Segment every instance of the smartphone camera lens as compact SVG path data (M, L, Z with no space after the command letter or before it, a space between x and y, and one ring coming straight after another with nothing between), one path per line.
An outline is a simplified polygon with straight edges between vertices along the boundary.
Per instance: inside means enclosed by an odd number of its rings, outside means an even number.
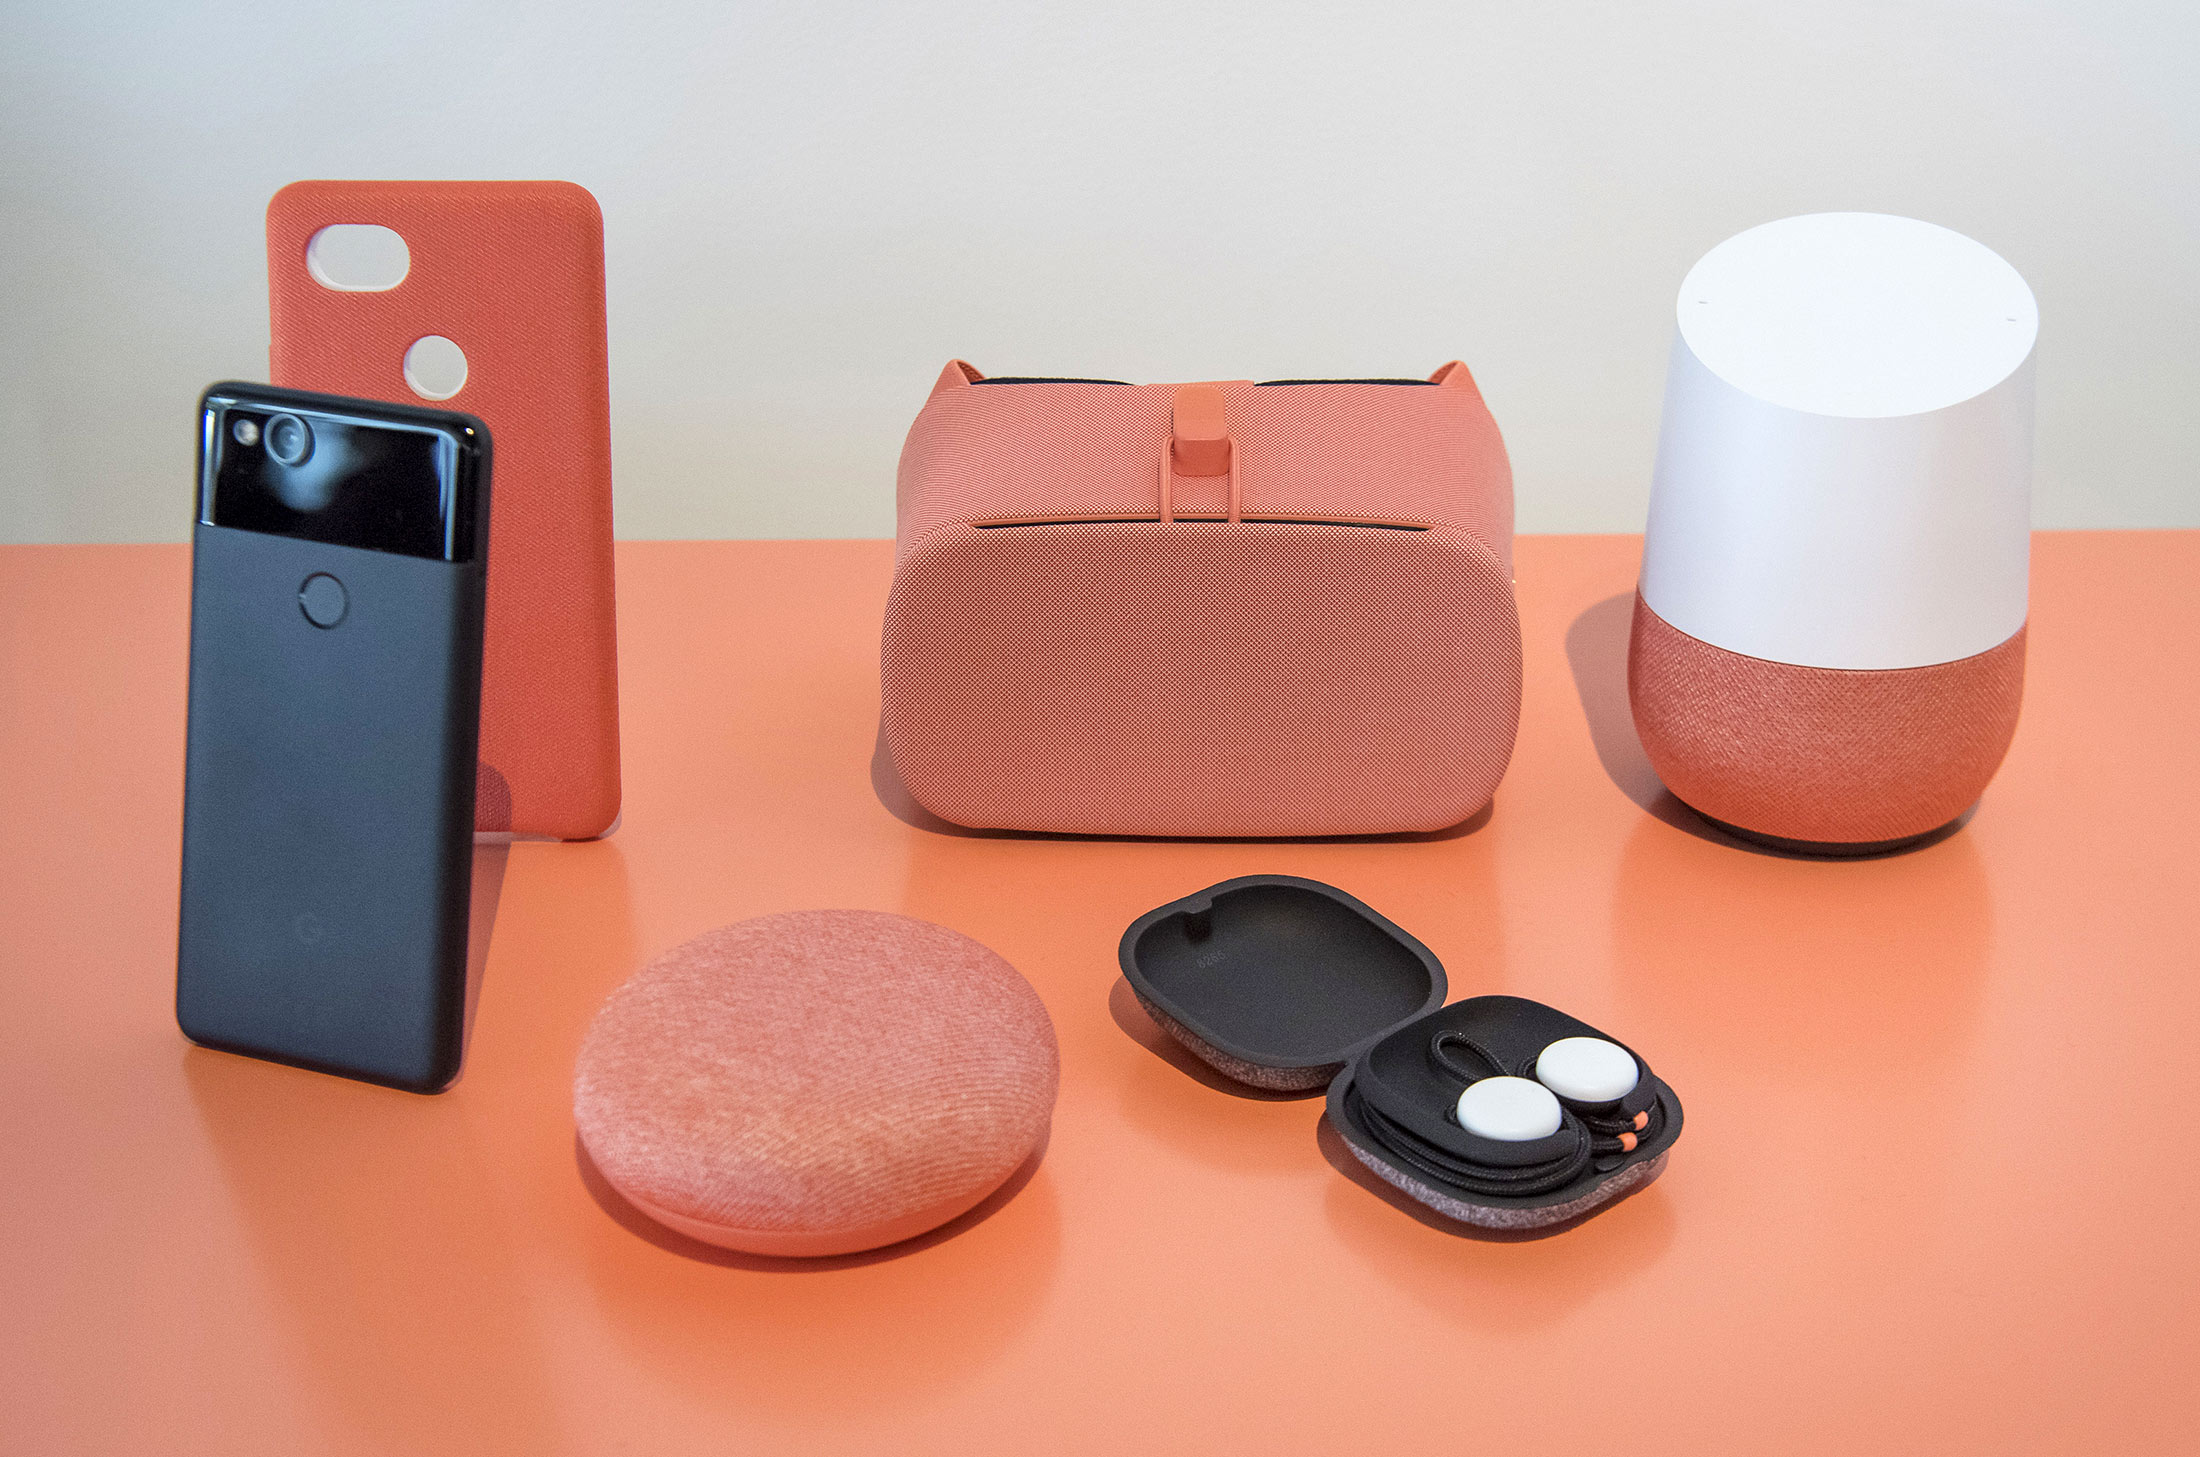
M313 444L311 431L304 421L295 415L277 414L267 420L263 432L268 454L281 465L292 467L302 464L311 453Z
M257 422L248 418L239 418L234 422L231 432L239 445L249 448L257 444L260 438L260 428Z

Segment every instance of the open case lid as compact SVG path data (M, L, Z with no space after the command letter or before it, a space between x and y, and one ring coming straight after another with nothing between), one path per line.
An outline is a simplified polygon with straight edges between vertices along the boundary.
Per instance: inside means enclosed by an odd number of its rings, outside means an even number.
M1354 1055L1392 1029L1442 1007L1448 988L1442 965L1422 943L1352 896L1318 881L1263 874L1229 880L1148 912L1127 929L1118 948L1122 973L1150 1015L1190 1050L1230 1078L1270 1090L1310 1090L1324 1086Z

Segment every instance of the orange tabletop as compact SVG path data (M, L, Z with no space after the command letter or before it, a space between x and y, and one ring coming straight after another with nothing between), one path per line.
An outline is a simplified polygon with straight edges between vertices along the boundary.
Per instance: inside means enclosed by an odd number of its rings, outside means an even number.
M6 548L0 565L0 1450L8 1453L1529 1452L2191 1451L2200 1448L2200 1163L2191 1153L2200 1074L2200 532L2040 536L2025 711L2011 756L1967 828L1922 850L1872 862L1818 863L1736 848L1662 798L1626 723L1622 667L1635 538L1525 538L1518 554L1528 676L1519 751L1491 816L1454 838L1362 843L1139 843L951 835L905 823L875 792L876 646L891 552L880 542L629 544L619 550L625 825L606 842L484 850L476 922L493 913L465 1076L445 1096L419 1097L187 1047L172 1022L188 564L183 547ZM762 912L827 905L898 910L963 930L1000 951L1035 983L1059 1028L1064 1080L1050 1144L1029 1180L937 1237L877 1256L807 1265L725 1256L650 1229L584 1170L569 1115L575 1049L600 1000L646 958L705 929ZM1348 889L1430 945L1459 996L1504 991L1547 1000L1638 1045L1686 1101L1687 1127L1662 1181L1561 1235L1522 1242L1468 1237L1371 1190L1308 1101L1245 1097L1189 1072L1118 982L1117 937L1145 910L1227 876L1308 875Z

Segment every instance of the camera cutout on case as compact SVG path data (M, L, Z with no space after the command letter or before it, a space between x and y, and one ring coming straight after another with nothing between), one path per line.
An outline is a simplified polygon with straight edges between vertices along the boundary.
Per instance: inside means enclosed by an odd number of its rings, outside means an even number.
M427 335L417 340L407 349L403 361L403 374L409 388L422 398L439 401L449 399L458 394L467 381L469 368L465 354L455 342L441 335Z
M378 292L392 290L410 274L410 250L402 236L390 228L375 224L332 224L315 231L305 248L308 273L323 287L340 292Z

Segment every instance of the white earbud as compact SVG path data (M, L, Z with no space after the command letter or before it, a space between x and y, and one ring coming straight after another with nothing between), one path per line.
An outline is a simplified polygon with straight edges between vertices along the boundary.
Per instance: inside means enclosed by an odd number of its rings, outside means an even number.
M1605 1039L1589 1037L1572 1037L1550 1043L1538 1057L1534 1070L1537 1082L1562 1099L1585 1103L1608 1103L1626 1096L1639 1082L1639 1070L1635 1058L1624 1049Z
M1558 1098L1543 1083L1509 1076L1484 1078L1469 1085L1460 1095L1456 1111L1458 1124L1469 1132L1498 1141L1525 1142L1549 1136L1561 1128L1562 1114Z

